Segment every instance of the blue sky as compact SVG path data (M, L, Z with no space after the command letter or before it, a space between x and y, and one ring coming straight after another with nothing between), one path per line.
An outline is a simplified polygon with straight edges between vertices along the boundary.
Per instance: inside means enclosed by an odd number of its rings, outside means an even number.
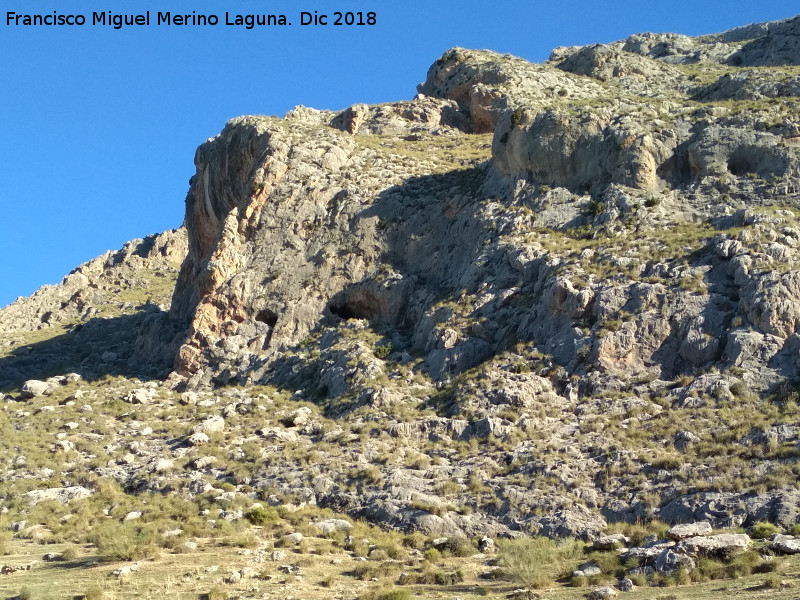
M242 114L282 114L297 104L338 110L356 102L374 103L411 98L431 63L448 47L489 48L539 62L556 46L615 41L642 30L691 34L712 33L748 23L792 17L799 12L796 1L765 0L758 2L683 0L657 3L568 0L560 2L446 1L323 0L199 0L192 2L173 0L28 0L15 3L0 1L0 111L3 141L0 154L0 307L42 285L56 283L75 266L131 239L180 225L196 146L220 131L227 119ZM202 13L219 15L221 22L217 27L112 27L11 27L6 24L7 11L85 15L90 24L92 11ZM371 27L299 27L299 11L331 14L335 11L375 11L378 23ZM284 13L293 26L247 30L223 25L226 13Z

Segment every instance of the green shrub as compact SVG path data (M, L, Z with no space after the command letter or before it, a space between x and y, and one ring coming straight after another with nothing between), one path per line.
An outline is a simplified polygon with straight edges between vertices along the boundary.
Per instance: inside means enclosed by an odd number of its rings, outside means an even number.
M220 585L216 585L210 590L205 595L205 600L226 600L230 597L226 588Z
M370 591L360 596L359 595L359 600L411 600L411 591L399 588L395 588L388 590Z
M584 211L586 215L594 217L598 216L604 212L606 207L605 203L598 200L593 200L585 207Z
M100 600L104 597L104 593L102 589L97 584L93 584L95 585L90 586L83 595L83 600Z
M246 518L254 525L263 526L269 524L273 524L278 522L280 518L277 512L274 508L270 507L256 506L246 514Z
M675 574L675 583L678 585L687 585L691 583L691 577L689 571L684 567L680 567Z
M506 573L523 586L538 589L552 584L554 580L569 574L582 555L582 544L573 540L565 540L558 543L546 538L519 538L512 540L503 540L499 546L499 557L500 563Z
M154 533L147 528L135 526L129 523L122 523L114 522L101 525L92 537L92 541L95 545L99 554L107 560L131 561L136 560L154 555L158 551L153 542L155 537Z
M387 342L387 343L380 345L376 345L374 349L374 355L380 359L384 359L390 354L392 349L391 344Z
M766 577L764 582L763 587L767 589L780 589L783 584L781 576L777 573L771 573Z
M645 575L641 574L632 574L634 575L629 575L629 579L632 581L635 586L639 587L643 587L647 586L647 579Z
M419 550L423 548L425 543L426 537L420 532L416 531L412 533L405 535L402 542L403 546Z
M443 586L452 585L456 583L463 582L464 578L464 574L462 570L459 569L453 572L449 572L439 571L435 573L434 584Z
M462 537L451 537L439 547L441 552L446 552L453 556L460 557L467 557L472 556L477 553L477 550L470 540Z
M604 574L615 574L620 576L624 576L624 570L618 554L611 552L594 552L587 557L593 561Z
M78 555L78 553L75 547L70 546L63 551L60 555L60 561L72 561L76 559Z
M367 581L374 578L389 577L393 576L400 570L400 566L396 563L392 562L383 562L378 564L374 563L364 562L358 565L348 574L362 581Z
M571 578L570 583L570 587L576 587L580 588L585 587L589 583L586 577L582 575L576 575Z
M750 550L733 558L730 562L726 569L727 575L733 579L749 575L753 572L754 568L762 562L761 556L754 550Z
M33 596L33 594L29 588L25 587L21 588L20 592L17 597L20 600L32 600Z
M389 556L385 549L381 548L375 548L369 551L367 556L370 560L379 561L385 561L389 559Z
M423 555L424 559L430 562L437 562L441 560L441 553L437 549L433 548L429 548L424 551Z
M761 574L770 573L779 571L781 564L781 560L774 557L770 560L764 560L758 564L753 567L752 572Z
M780 529L771 523L763 521L754 524L750 530L750 536L755 539L765 539L776 533L780 533Z
M704 577L712 580L725 578L725 565L719 561L707 558L700 558L697 564L697 569Z

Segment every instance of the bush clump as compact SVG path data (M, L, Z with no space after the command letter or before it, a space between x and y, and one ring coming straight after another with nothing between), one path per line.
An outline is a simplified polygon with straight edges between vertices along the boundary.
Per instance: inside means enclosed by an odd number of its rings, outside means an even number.
M83 600L100 600L104 597L104 593L101 587L96 584L89 587L83 595Z
M99 554L107 560L126 561L131 561L153 556L158 552L157 548L154 543L155 535L153 531L143 527L139 527L126 523L111 523L100 527L92 538Z
M500 543L499 552L500 563L505 572L513 579L526 587L538 589L552 585L555 580L570 574L575 564L582 556L583 544L574 540L566 540L558 542L545 538L520 538L512 540L505 540Z
M438 546L438 550L442 553L458 557L467 557L472 556L477 553L477 549L475 547L468 539L461 537L450 537L443 543Z
M750 529L750 536L755 539L767 539L772 535L780 532L780 529L771 523L764 521L755 523Z
M262 506L255 506L246 514L246 518L254 525L261 526L277 523L280 518L276 510L271 507L267 508Z
M763 587L767 589L781 589L783 585L782 577L777 573L770 573L764 580Z
M386 590L370 591L360 596L359 595L359 600L411 600L411 593L409 590L398 588Z

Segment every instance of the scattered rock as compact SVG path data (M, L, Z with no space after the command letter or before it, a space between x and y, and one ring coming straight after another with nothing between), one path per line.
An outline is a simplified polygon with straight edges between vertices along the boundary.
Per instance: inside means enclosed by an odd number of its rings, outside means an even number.
M44 381L36 380L29 380L24 383L20 389L20 398L27 399L48 395L52 392L52 386Z
M341 531L348 531L352 528L352 524L348 521L341 519L327 519L314 524L322 536Z
M768 546L769 549L779 555L792 555L800 553L800 539L793 536L778 534L773 534L770 538Z
M479 552L486 554L493 553L495 550L495 545L494 540L484 535L478 542L478 548Z
M152 468L153 472L161 474L168 473L174 470L175 466L174 462L170 459L164 458L159 458L153 463Z
M712 534L712 525L707 521L703 521L689 524L677 525L670 528L667 532L667 537L673 540L678 541L697 536L707 536Z
M282 537L287 543L296 546L303 540L303 536L300 532L295 532Z
M750 539L747 534L720 534L704 537L695 537L689 538L681 542L677 547L689 554L703 556L726 558L745 551L749 547Z
M219 415L215 415L194 426L192 430L193 434L204 433L206 434L222 432L225 427L225 419Z
M619 549L628 545L630 541L630 539L622 534L613 534L611 535L601 536L592 542L589 546L591 550L605 552Z
M614 588L608 587L598 587L591 591L587 596L588 600L605 600L616 597L618 593Z
M280 573L287 574L295 574L295 575L300 573L300 567L297 565L284 564L277 567L277 568Z
M33 490L24 494L24 497L29 505L33 505L47 501L56 501L65 505L74 500L80 500L90 497L94 492L81 486L69 486L67 487L51 488L43 490Z
M587 577L591 577L603 574L602 573L602 570L592 561L580 565L577 569L573 571L573 576L580 577L580 576Z
M620 591L625 592L629 592L634 590L636 586L634 585L632 580L626 577L618 581L617 587Z
M206 444L209 442L209 438L206 433L201 431L190 435L187 441L190 446L201 446Z

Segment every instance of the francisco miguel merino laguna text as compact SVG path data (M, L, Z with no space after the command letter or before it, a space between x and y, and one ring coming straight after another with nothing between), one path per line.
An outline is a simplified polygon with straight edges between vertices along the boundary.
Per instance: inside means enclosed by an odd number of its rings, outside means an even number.
M151 11L139 14L115 14L110 11L92 13L90 21L84 14L61 14L55 11L51 14L28 14L11 11L6 12L6 26L83 26L89 24L93 26L109 26L119 30L124 26L151 26ZM198 14L194 11L186 14L179 14L158 11L153 22L156 26L192 26L197 27L218 25L222 20L215 14ZM257 26L281 26L292 25L285 15L271 14L233 14L226 12L224 16L224 26L239 26L250 30ZM375 12L334 12L330 25L375 25L377 20ZM307 12L300 12L300 25L329 25L327 15L317 15L316 10L314 14Z

